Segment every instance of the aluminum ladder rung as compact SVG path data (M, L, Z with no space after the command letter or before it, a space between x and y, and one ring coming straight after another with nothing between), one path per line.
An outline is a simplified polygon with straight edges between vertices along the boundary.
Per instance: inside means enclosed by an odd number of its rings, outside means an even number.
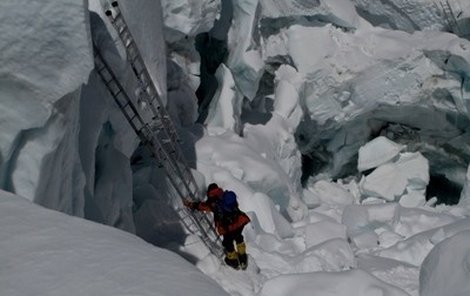
M194 200L199 199L199 190L182 152L176 130L168 113L162 102L156 87L153 82L135 41L119 8L117 1L112 1L113 12L108 10L106 14L117 31L126 51L128 60L137 79L140 90L147 95L142 97L148 105L149 109L153 115L152 122L144 122L141 116L134 122L139 111L134 105L121 109L129 122L159 165L163 167L175 193L180 198L190 198ZM189 231L196 231L198 235L211 252L217 255L221 252L220 240L206 214L192 211L187 215L178 210L182 222ZM135 118L131 112L136 112Z

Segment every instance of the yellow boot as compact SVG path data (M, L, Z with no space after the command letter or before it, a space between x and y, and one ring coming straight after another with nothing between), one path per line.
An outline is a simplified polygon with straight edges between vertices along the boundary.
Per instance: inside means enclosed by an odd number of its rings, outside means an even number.
M238 253L235 251L231 251L233 252L227 252L224 260L227 265L235 269L239 269L240 268L238 258Z
M246 269L247 267L247 260L248 258L246 252L246 246L245 242L243 242L236 245L238 253L238 258L240 266L242 269Z

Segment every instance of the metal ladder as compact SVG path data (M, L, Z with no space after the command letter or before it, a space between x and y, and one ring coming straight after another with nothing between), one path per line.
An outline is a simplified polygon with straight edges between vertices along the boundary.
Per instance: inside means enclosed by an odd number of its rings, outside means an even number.
M95 55L94 59L96 70L123 114L140 139L143 144L160 166L164 168L167 176L178 199L173 200L175 208L183 224L188 231L199 236L203 242L213 254L220 258L223 253L220 240L208 216L201 212L189 210L182 206L181 199L188 198L192 200L200 200L198 187L189 167L186 163L176 136L176 130L172 124L170 116L158 98L154 99L159 105L154 104L155 109L150 108L151 116L145 116L146 108L140 108L126 92L109 65L95 46ZM135 51L138 57L133 61L143 61L139 53ZM148 73L143 62L141 62L143 72ZM152 84L152 80L147 80L148 84ZM139 88L145 87L140 82Z
M106 14L117 32L125 48L127 54L127 58L139 83L139 92L148 105L154 117L154 121L151 125L154 131L158 133L158 137L161 138L166 150L171 152L172 156L177 162L182 165L177 167L184 176L187 184L185 184L192 199L197 199L198 188L193 176L189 169L180 146L180 141L178 138L176 129L162 101L155 85L152 80L133 37L121 12L117 1L113 1L111 4L113 11L107 9Z
M460 32L458 23L456 17L450 4L448 0L443 1L443 0L439 1L439 2L443 12L443 15L447 23L449 30L457 35L460 35Z

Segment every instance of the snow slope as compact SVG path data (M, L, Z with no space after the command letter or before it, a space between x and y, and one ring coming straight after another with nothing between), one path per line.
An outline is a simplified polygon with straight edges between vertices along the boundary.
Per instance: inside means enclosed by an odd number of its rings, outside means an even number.
M470 273L470 251L468 247L470 244L470 231L463 231L437 245L429 254L423 263L420 274L420 295L424 296L443 295L455 296L460 295L466 295L470 294L470 287L468 280ZM450 278L446 275L452 270L453 277Z
M0 294L7 296L20 296L39 295L44 296L81 295L134 295L175 295L228 295L212 280L200 272L191 264L172 252L157 248L126 232L91 222L80 218L76 218L35 205L21 197L0 190L0 223L3 225L0 230L0 263Z

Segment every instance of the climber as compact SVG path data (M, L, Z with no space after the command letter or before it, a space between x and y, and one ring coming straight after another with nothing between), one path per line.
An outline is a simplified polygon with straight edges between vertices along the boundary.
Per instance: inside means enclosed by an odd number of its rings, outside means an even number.
M239 208L235 193L231 191L225 191L216 184L213 183L208 186L206 201L197 201L193 202L186 199L183 201L184 205L191 209L208 212L212 212L214 216L214 222L217 233L223 237L222 244L224 248L225 254L224 260L226 264L233 268L237 269L241 268L246 269L248 261L246 250L246 246L242 233L244 226L250 222L250 218L243 212ZM235 250L234 241L237 245Z

